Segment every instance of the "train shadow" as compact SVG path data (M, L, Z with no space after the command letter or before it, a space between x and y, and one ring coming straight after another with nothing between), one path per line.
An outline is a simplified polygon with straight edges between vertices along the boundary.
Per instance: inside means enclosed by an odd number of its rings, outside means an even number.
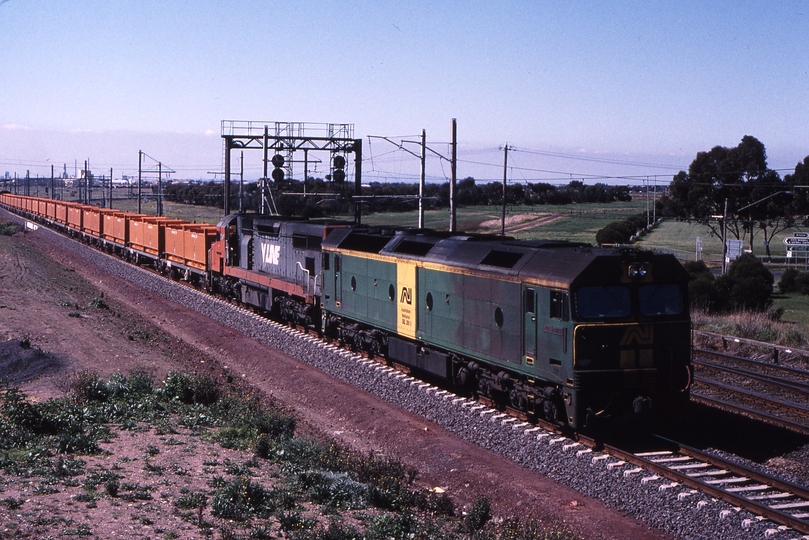
M661 426L657 433L682 444L703 450L709 448L730 453L757 463L764 463L770 459L790 453L809 445L809 436L733 413L697 403L691 402L688 410L683 420L674 425Z

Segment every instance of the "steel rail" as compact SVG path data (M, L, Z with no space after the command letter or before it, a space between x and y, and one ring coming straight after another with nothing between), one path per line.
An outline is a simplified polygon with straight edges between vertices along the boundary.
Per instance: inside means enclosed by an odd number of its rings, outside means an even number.
M751 397L762 401L803 412L809 412L809 407L798 403L769 396L756 392L751 391L738 387L699 377L695 377L693 381L745 396Z
M803 394L809 395L809 384L794 383L785 379L764 374L760 374L717 364L710 362L705 362L698 360L692 360L692 364L714 370L741 376L780 388L794 391Z
M605 446L605 451L611 455L632 464L649 470L669 479L747 510L756 515L762 516L774 522L791 528L805 534L809 534L809 513L793 515L783 511L788 508L809 508L809 491L805 488L749 469L737 464L663 438L659 438L677 446L677 451L653 452L634 454L612 446ZM770 506L758 501L772 499L799 499L785 507L777 504ZM779 494L766 495L759 500L759 495L744 496L744 492L760 494L769 490L780 490ZM688 465L680 465L666 466L665 463L682 463L684 458L690 458L699 463ZM687 472L716 466L720 471L713 471L708 474L701 472ZM731 485L730 491L721 487L724 483ZM741 487L742 483L749 483L749 486ZM718 478L728 474L728 478ZM751 485L757 481L759 485Z
M754 359L732 355L724 353L702 349L694 348L693 351L698 354L720 358L729 360L734 362L750 364L758 367L800 376L809 377L809 371L802 369Z
M799 433L803 435L809 435L809 426L757 410L753 409L705 395L697 394L692 392L691 397L692 401L702 403L709 406L729 411L735 414L741 414L755 420L758 420Z

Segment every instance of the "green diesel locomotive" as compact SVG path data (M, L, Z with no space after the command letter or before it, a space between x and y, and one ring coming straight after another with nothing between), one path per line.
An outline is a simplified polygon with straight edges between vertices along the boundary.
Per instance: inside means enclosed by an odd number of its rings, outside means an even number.
M574 429L590 429L684 410L692 379L690 321L687 293L688 274L673 256L623 248L597 248L565 242L508 240L500 237L348 227L333 230L322 243L322 319L325 333L409 367L453 383L503 406Z

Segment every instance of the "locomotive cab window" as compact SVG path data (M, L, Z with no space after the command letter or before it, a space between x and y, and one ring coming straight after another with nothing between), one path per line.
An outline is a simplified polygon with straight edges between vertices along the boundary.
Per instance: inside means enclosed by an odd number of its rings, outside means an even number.
M645 285L640 287L639 292L639 302L641 314L645 316L654 316L677 315L681 314L683 310L683 306L682 297L679 285L673 284L663 284L661 285Z
M630 316L632 312L630 292L626 286L592 286L580 288L576 294L576 308L580 317L597 319L614 318L621 318Z
M569 321L569 296L567 293L560 291L550 291L550 317L556 319L560 319L564 321Z

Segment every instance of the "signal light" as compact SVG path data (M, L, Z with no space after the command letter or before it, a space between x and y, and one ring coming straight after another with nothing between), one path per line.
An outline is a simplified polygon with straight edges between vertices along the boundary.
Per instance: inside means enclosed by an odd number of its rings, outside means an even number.
M334 170L332 174L332 178L334 182L340 183L344 183L346 177L344 169L346 162L345 157L338 155L333 158L332 164L333 163Z
M273 180L278 183L283 182L285 175L283 168L282 168L285 162L284 156L280 154L276 154L272 157L271 162L275 168L271 174Z

